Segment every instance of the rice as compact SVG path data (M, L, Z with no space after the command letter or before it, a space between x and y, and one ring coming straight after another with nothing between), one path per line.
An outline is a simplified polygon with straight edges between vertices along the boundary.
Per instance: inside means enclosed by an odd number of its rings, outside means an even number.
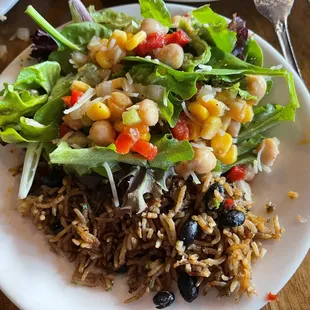
M36 189L36 195L32 194L20 203L19 210L23 215L32 218L35 225L45 233L53 251L68 258L76 267L71 281L76 284L92 287L99 286L106 290L112 289L117 271L125 267L128 290L133 296L124 302L129 303L139 299L153 291L169 290L177 278L178 271L182 270L197 278L197 284L205 295L210 289L217 289L221 296L234 294L236 302L245 294L250 297L257 292L251 282L252 274L252 264L264 257L266 251L259 240L273 239L279 240L284 230L279 223L278 217L274 216L272 223L273 228L269 228L267 218L259 217L249 211L250 206L243 198L245 194L242 190L227 182L225 178L215 178L210 174L201 177L202 184L194 185L189 181L182 180L175 176L168 179L167 184L169 191L159 199L148 201L148 208L141 214L129 214L112 205L113 195L109 184L100 183L99 187L83 185L78 178L66 176L63 180L63 186L56 188L41 187ZM216 216L201 204L206 191L216 181L220 182L235 201L236 208L244 213L246 217L245 223L240 227L222 228L217 225ZM186 247L178 237L181 228L188 219L196 220L202 232L191 245ZM197 187L195 195L191 194L193 186ZM216 190L216 197L223 199L222 195ZM118 192L119 198L123 193Z

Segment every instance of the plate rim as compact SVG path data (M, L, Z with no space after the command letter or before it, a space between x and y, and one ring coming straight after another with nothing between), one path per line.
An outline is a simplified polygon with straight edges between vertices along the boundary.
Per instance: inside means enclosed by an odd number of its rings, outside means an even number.
M265 39L249 29L251 33L253 33L258 40L259 45L263 47L263 50L268 49L270 50L272 54L277 56L288 70L290 72L292 72L296 86L298 86L301 88L300 92L302 96L308 98L308 102L310 102L310 95L309 91L301 77L299 76L290 63L288 63L281 53L267 41ZM292 268L291 272L286 274L285 280L283 280L280 286L277 286L277 288L274 292L276 294L283 289L283 288L289 281L295 273L302 263L308 252L310 248L310 238L308 238L308 247L304 246L304 253L299 253L298 263ZM12 303L21 309L23 309L23 301L18 298L14 292L10 292L10 288L6 288L0 276L0 290L9 298ZM23 54L30 51L31 45L30 45L11 61L0 74L0 76L4 75L14 62L21 58ZM108 7L110 9L119 9L126 10L126 8L132 8L136 7L139 11L140 9L139 4L135 3L127 4ZM189 10L196 8L192 6L184 4L178 4L169 2L171 3L167 3L167 8L185 8ZM68 23L65 23L57 28L61 28ZM12 7L18 2L18 0L16 0ZM227 20L231 20L229 18L225 17ZM0 91L2 87L0 84ZM267 301L263 304L266 305Z

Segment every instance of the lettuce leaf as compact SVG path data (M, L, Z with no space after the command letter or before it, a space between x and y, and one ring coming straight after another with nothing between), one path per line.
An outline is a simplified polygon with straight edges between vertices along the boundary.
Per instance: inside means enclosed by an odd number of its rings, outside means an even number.
M158 149L158 154L155 159L149 162L150 167L159 169L166 170L170 167L181 161L190 160L193 158L194 154L193 148L188 141L180 141L171 137L171 135L167 134L155 143Z
M61 98L69 94L72 83L76 77L72 75L68 75L68 76L60 78L52 90L47 103L43 106L36 112L34 116L34 120L42 124L47 125L52 124L50 123L55 123L60 124L63 116L64 104Z
M8 143L31 142L48 142L56 138L59 134L59 129L57 124L53 123L49 125L45 126L37 122L32 119L21 117L19 126L17 126L21 129L17 131L15 128L9 128L1 132L0 133L0 138L3 142Z
M95 7L92 5L93 6L89 6L88 10L94 22L99 23L104 25L108 28L112 30L118 29L122 30L128 26L133 21L137 23L139 23L137 19L126 14L117 12L110 9L105 9L101 11L96 11Z
M165 2L161 0L139 0L141 12L141 15L145 18L152 18L160 22L161 24L170 28L171 24L171 17L169 11L166 6Z
M214 45L222 51L230 53L233 49L236 43L236 33L228 28L228 24L225 18L219 15L212 10L209 5L205 5L201 7L192 11L191 15L194 20L199 21L196 26L194 21L194 27L199 29L199 35L209 43Z
M264 62L264 58L262 50L259 45L255 39L251 38L252 39L249 39L247 44L245 48L245 61L256 66L262 67Z
M69 147L67 143L61 142L55 151L50 154L50 159L51 163L55 164L68 165L74 165L88 167L88 169L100 167L106 162L119 162L140 166L146 166L148 161L138 156L130 154L123 155L116 153L116 149L114 143L107 147L97 147L78 149L73 149Z
M27 67L21 70L14 85L15 90L33 90L38 89L42 87L48 95L58 80L60 76L61 66L56 62L47 61L42 63Z
M19 123L20 117L26 115L33 115L39 108L42 104L46 102L48 95L41 95L41 96L36 93L24 90L20 92L15 90L13 85L4 84L5 89L3 99L0 99L0 127L8 126L10 124L15 124Z

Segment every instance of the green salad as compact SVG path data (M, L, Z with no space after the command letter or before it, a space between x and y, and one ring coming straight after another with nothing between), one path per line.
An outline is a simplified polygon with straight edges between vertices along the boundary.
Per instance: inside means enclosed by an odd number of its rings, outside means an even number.
M62 169L65 174L77 178L90 175L100 176L104 184L109 184L112 206L121 210L130 210L130 215L139 216L148 210L151 196L156 200L170 190L171 180L176 177L205 191L203 183L224 176L231 183L251 180L259 171L269 172L279 151L277 138L268 137L267 130L285 121L294 121L296 110L299 106L292 74L285 69L264 67L263 53L253 34L249 34L245 21L235 15L230 23L207 5L192 10L183 16L172 16L162 0L139 0L142 18L136 18L108 9L97 11L91 5L87 10L79 0L70 0L69 4L73 22L57 30L30 5L26 12L40 28L34 35L31 56L39 62L21 70L14 84L4 83L0 99L0 138L3 144L14 144L26 149L19 194L19 199L26 199L33 185L38 164L43 161L49 164L49 169ZM235 205L230 218L222 219L227 212L215 214L215 210L223 210L224 188L213 188L215 197L206 202L211 222L218 224L219 217L225 227L236 227L253 218L245 218L246 211L237 208L238 200L225 186L226 191L230 196L226 205L228 209ZM265 96L272 91L273 79L286 79L289 95L289 102L269 102ZM186 211L198 225L208 218L190 211ZM123 194L120 183L130 177L129 187ZM178 242L168 235L170 246L178 248ZM190 191L191 200L196 200L196 191ZM164 214L163 219L169 224L169 216ZM175 211L179 218L185 214ZM72 241L79 247L81 241ZM183 266L173 260L176 267ZM187 276L196 273L187 271L186 267ZM122 171L129 171L127 175L122 175Z

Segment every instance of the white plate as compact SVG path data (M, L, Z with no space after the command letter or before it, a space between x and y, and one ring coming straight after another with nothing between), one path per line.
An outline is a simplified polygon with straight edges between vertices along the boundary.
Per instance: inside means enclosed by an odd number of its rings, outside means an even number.
M263 244L268 250L264 259L260 261L254 266L253 281L256 285L259 296L250 300L245 296L238 305L234 304L234 300L230 298L217 299L215 291L206 297L201 296L190 305L183 302L181 297L177 293L177 302L168 309L249 309L253 310L262 308L265 303L265 296L269 291L276 293L284 286L299 266L308 250L310 245L310 213L308 193L310 181L309 161L310 145L300 144L300 140L310 138L305 134L310 133L309 110L310 97L308 91L296 74L294 74L301 107L298 111L296 124L289 123L281 125L272 131L271 135L277 136L281 141L280 149L281 153L274 167L272 174L262 174L258 176L253 185L256 203L255 212L264 215L264 204L272 200L277 206L276 212L280 217L281 222L287 230L280 242L269 241ZM66 259L57 256L51 252L43 236L32 225L29 221L21 218L17 212L13 210L16 199L15 193L8 193L8 188L19 182L8 174L8 168L14 166L20 159L16 158L16 153L10 153L11 147L1 147L0 152L0 174L2 178L0 209L0 287L20 308L32 310L65 310L69 309L80 310L90 309L94 310L111 309L115 310L124 309L153 309L151 295L136 303L128 305L123 304L124 299L128 296L125 281L118 279L112 292L105 292L98 288L93 289L75 286L69 282L73 267ZM255 37L265 52L265 66L281 64L291 70L289 66L278 52L260 37ZM25 50L3 73L0 82L13 82L20 68L20 62L27 57L29 50ZM273 92L269 100L279 103L286 103L288 99L285 82L281 79L276 81ZM118 6L116 10L135 16L139 16L139 9L137 5ZM190 8L180 5L168 5L173 14L185 14ZM289 200L287 193L290 189L300 193L299 199ZM297 221L297 215L307 218L309 222L302 224Z
M0 0L0 16L1 14L3 15L7 13L19 0Z

